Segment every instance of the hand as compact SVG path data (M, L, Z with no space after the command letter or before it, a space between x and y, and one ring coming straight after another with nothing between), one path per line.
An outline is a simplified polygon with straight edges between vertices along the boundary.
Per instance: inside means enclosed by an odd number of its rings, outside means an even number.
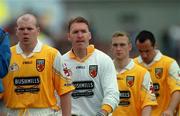
M169 110L165 110L162 114L162 116L173 116L173 111Z
M96 113L96 116L107 116L109 114L104 110L100 110L100 111Z

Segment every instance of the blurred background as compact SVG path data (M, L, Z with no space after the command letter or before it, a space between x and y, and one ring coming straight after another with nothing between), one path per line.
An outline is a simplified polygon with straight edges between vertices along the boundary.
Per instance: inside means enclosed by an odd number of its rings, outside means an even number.
M110 48L112 34L116 31L125 31L129 33L131 37L133 44L133 50L131 53L131 57L137 56L137 51L134 44L134 40L137 34L142 30L148 30L154 33L157 40L157 46L163 53L172 57L176 59L180 64L180 1L178 0L0 0L0 26L6 28L10 32L11 36L11 45L18 43L15 34L15 22L18 16L22 15L24 13L29 12L35 14L40 22L41 32L39 39L44 42L58 49L63 54L71 48L71 44L67 41L66 34L66 27L69 20L73 17L78 16L82 16L86 18L90 23L91 27L91 31L93 35L93 39L91 41L97 48L112 56Z

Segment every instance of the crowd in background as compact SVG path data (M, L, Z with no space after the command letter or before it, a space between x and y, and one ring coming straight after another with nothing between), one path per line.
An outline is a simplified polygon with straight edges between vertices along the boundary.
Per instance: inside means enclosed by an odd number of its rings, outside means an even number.
M0 5L0 15L1 19L0 20L0 24L1 26L6 28L9 33L10 31L11 41L11 45L17 44L17 40L14 32L15 24L15 20L18 16L24 12L29 12L37 15L39 22L40 20L41 33L39 37L40 40L58 49L62 54L66 52L67 52L71 45L70 44L67 39L65 26L67 22L66 21L67 16L65 15L66 11L65 10L65 6L62 1L64 0L52 0L51 2L46 0L42 0L37 2L34 2L34 0L29 1L13 0L1 0ZM158 34L161 36L156 35L158 40L158 47L163 53L172 57L176 59L179 64L180 62L180 29L180 25L178 24L172 23L172 25L168 27L164 27L164 31L160 30L159 29ZM138 23L136 23L138 19L136 15L136 17L134 17L130 15L126 15L128 16L120 17L120 19L118 19L125 23L124 24L125 28L125 31L129 32L133 43L133 49L130 55L133 57L137 56L137 51L135 48L134 43L134 39L137 34L138 30L137 28ZM91 31L93 35L93 39L91 40L97 47L111 56L112 55L110 50L109 43L110 37L104 38L96 31L94 24L92 24ZM77 13L74 15L89 15L87 14ZM95 20L91 18L89 18L91 24L91 22L95 22ZM122 30L121 24L118 30ZM82 2L78 2L76 3L80 3ZM72 17L67 17L70 18Z

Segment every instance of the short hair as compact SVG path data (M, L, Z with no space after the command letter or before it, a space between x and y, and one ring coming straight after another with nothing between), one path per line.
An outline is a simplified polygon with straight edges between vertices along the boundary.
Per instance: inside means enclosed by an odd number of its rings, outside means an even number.
M118 32L113 33L112 38L116 37L120 37L127 36L129 44L130 43L131 43L130 37L128 33L124 32L116 31Z
M85 23L88 27L89 28L90 27L89 22L83 17L79 16L75 18L73 18L71 19L68 24L68 32L70 32L70 28L73 23Z
M144 43L146 40L150 40L151 43L154 48L156 41L154 36L152 32L145 30L141 31L136 37L135 42L136 43L138 39L140 43Z
M40 26L38 20L37 21L37 16L33 14L29 13L26 13L18 17L16 23L20 20L24 20L25 21L29 20L30 17L34 18L35 22L35 26L38 27Z

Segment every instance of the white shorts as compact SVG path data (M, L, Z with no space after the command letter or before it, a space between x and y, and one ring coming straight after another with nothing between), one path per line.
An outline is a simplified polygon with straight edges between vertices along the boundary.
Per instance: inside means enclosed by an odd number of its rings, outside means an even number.
M36 108L22 109L23 110L20 109L16 110L18 109L13 109L5 108L4 111L6 112L7 116L62 116L62 113L60 109L60 111L56 111L49 108Z

